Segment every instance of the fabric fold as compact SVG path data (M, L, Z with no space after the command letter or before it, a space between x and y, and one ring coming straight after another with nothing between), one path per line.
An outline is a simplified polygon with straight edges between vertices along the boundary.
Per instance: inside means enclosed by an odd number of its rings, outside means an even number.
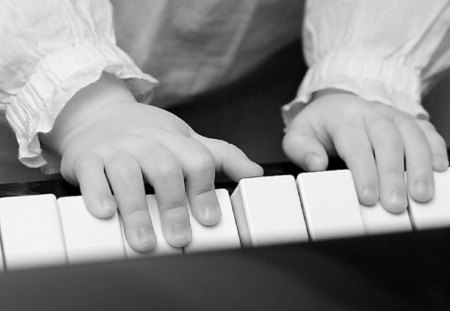
M125 81L138 101L149 104L154 88L158 82L149 75L143 73L127 55L114 45L108 42L89 43L85 42L44 57L37 65L36 69L25 84L15 95L10 98L10 102L7 106L6 117L18 140L19 146L19 159L23 164L34 168L47 165L45 172L52 173L58 170L58 161L51 155L42 150L37 133L46 133L51 130L56 118L67 102L81 89L98 80L104 72L112 74Z
M353 93L366 100L378 102L394 107L422 119L427 119L429 115L421 104L421 91L420 70L404 64L401 60L393 59L382 59L367 53L340 52L327 55L322 61L315 64L309 69L298 91L296 98L288 104L282 107L282 114L285 124L289 125L295 116L311 99L313 93L328 88L334 88Z

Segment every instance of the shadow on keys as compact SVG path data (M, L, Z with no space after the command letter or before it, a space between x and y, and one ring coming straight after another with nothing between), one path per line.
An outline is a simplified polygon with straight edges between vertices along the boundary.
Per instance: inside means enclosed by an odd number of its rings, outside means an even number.
M0 292L1 310L450 310L450 255L448 248L450 241L450 231L446 229L409 234L378 236L234 251L197 254L183 257L164 257L97 264L79 265L3 273L0 278Z

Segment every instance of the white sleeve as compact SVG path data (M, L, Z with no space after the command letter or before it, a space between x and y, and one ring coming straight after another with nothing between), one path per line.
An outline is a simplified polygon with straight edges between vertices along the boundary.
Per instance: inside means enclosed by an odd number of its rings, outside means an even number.
M421 103L422 92L426 91L436 75L450 65L450 41L447 37L450 33L450 6L448 0L311 0L307 0L303 32L303 41L304 55L309 68L296 96L295 100L282 108L284 120L287 126L292 119L310 100L313 93L324 88L336 88L354 93L365 99L380 102L397 108L420 118L429 118Z
M16 135L19 145L19 160L29 167L40 167L46 165L48 159L43 155L38 138L38 132L46 133L51 130L57 116L64 106L77 91L99 79L103 71L124 79L136 98L142 102L150 101L152 91L157 82L152 77L141 72L129 56L116 46L112 16L112 7L108 0L87 1L83 0L2 0L0 14L0 110L6 114L6 118Z

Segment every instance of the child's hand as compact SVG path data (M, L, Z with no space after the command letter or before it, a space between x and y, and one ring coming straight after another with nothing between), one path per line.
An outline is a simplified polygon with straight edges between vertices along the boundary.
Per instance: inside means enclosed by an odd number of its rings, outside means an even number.
M167 111L154 107L136 103L120 81L104 75L100 81L77 94L58 117L54 130L41 138L44 143L62 155L61 171L65 179L74 184L79 185L87 207L93 215L102 218L111 216L116 210L116 202L123 221L127 240L133 248L139 251L150 251L155 245L156 239L147 208L144 190L144 178L154 187L161 217L161 222L166 240L175 247L186 246L192 238L186 201L186 195L195 218L204 225L215 225L220 219L220 209L214 189L215 170L222 171L234 180L245 177L262 175L262 168L249 160L240 149L223 141L203 137L196 133L183 121ZM110 186L115 196L111 194Z
M352 94L332 93L315 99L294 118L283 141L284 151L293 162L310 171L324 170L328 164L327 154L338 154L352 172L360 203L373 206L379 199L385 210L396 213L404 211L407 206L407 190L414 200L421 202L429 201L433 197L434 191L433 170L440 171L446 170L448 166L446 144L430 122L416 119L408 114L382 104L366 101ZM404 163L406 159L408 190L405 185Z

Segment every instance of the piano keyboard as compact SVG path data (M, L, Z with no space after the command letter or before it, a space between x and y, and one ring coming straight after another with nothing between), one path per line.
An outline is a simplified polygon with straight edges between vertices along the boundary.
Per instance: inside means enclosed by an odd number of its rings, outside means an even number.
M379 205L368 207L359 204L350 171L338 170L313 173L302 173L296 177L285 175L245 179L240 182L230 197L226 189L216 189L222 211L222 218L218 225L211 227L202 226L191 216L192 242L184 249L176 249L167 244L162 234L155 195L147 195L147 203L158 239L156 250L146 254L136 252L126 242L120 217L116 215L109 219L98 219L91 216L85 207L81 196L55 198L54 194L48 194L0 198L0 228L1 246L0 267L2 271L46 266L76 264L97 261L168 255L180 255L211 250L240 248L309 241L401 231L408 231L450 226L450 192L446 190L450 182L450 171L435 174L435 198L427 204L418 203L410 199L408 210L401 214L390 214Z

